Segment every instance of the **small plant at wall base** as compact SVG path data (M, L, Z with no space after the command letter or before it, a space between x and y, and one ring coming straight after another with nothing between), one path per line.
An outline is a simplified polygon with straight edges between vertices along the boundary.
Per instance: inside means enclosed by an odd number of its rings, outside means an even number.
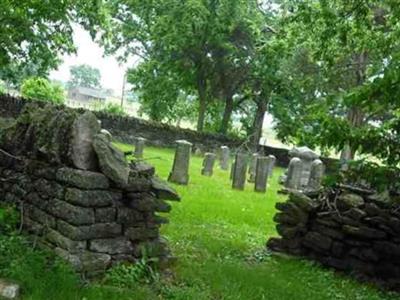
M21 87L21 95L25 98L35 100L50 102L57 104L61 104L64 103L65 99L64 91L63 87L57 84L52 83L48 80L44 78L37 77L33 77L24 81Z

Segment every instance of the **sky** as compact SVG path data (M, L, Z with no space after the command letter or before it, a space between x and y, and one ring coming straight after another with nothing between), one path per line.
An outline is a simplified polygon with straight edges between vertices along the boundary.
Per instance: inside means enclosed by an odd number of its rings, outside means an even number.
M50 78L54 80L59 80L65 82L69 81L70 75L69 70L71 66L83 64L87 64L100 70L101 76L101 84L104 89L112 89L115 91L115 95L120 95L122 89L124 73L128 67L132 66L134 59L130 59L130 63L120 64L114 56L104 56L104 52L102 48L94 42L92 40L88 32L78 25L74 25L74 42L77 48L77 54L65 55L62 58L63 62L58 69L50 73Z

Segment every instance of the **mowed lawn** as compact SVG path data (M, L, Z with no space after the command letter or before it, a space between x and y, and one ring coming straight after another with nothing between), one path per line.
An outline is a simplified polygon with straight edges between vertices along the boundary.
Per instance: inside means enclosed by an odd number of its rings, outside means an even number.
M235 191L231 189L229 174L216 168L213 178L200 176L202 157L192 156L190 168L190 184L186 186L175 186L182 198L182 202L172 202L173 209L169 215L170 224L162 226L162 234L168 239L172 252L177 258L176 264L169 273L151 277L146 283L134 281L135 274L125 273L123 285L108 278L121 279L121 276L110 277L110 273L102 280L91 282L83 280L66 264L54 259L54 255L33 250L30 244L24 243L24 238L0 236L0 276L20 282L22 289L22 299L39 300L144 300L150 299L199 300L203 299L282 300L346 299L350 300L399 299L399 295L380 291L370 286L361 284L343 275L338 275L311 262L274 256L267 252L265 246L267 239L276 234L273 219L276 201L285 201L285 197L277 194L279 187L277 180L283 170L275 169L267 194L258 194L252 191L252 185L248 184L245 191ZM166 179L173 162L174 151L170 149L145 148L145 157L151 164L155 165L158 175ZM117 144L124 150L132 150L132 146Z
M173 185L182 197L182 202L172 203L173 208L169 216L170 224L163 226L162 233L168 240L173 253L178 259L174 272L174 276L159 298L182 299L340 299L399 299L398 295L380 292L372 287L358 283L346 276L336 274L313 263L297 259L291 259L274 256L266 251L265 245L268 238L276 235L273 217L276 211L274 207L276 202L285 201L285 196L276 194L279 189L278 178L284 171L278 167L269 183L268 193L262 194L253 192L253 185L248 183L245 191L232 190L228 172L220 170L217 164L212 178L201 176L202 157L192 156L190 164L190 184L186 186ZM163 179L167 178L173 162L174 153L173 149L145 148L145 159L156 167L157 174ZM118 144L124 150L132 150L132 146Z

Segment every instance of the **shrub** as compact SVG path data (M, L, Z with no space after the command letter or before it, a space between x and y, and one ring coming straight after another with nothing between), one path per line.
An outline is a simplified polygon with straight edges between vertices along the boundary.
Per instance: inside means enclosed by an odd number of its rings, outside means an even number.
M110 114L122 116L126 116L127 115L123 108L120 105L112 103L108 103L100 110L102 111Z
M16 230L18 224L20 219L19 214L14 205L2 204L0 202L0 235L10 234Z
M51 83L51 82L44 78L38 77L33 77L24 81L21 87L21 94L24 98L50 102L58 104L64 103L65 99L64 90L62 86L58 84Z

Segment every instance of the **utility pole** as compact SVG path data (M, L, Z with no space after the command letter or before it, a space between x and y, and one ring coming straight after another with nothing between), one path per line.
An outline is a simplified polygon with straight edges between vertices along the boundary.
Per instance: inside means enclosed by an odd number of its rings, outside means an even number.
M125 87L127 76L127 71L125 71L123 78L122 90L121 97L121 108L123 108L124 101Z

